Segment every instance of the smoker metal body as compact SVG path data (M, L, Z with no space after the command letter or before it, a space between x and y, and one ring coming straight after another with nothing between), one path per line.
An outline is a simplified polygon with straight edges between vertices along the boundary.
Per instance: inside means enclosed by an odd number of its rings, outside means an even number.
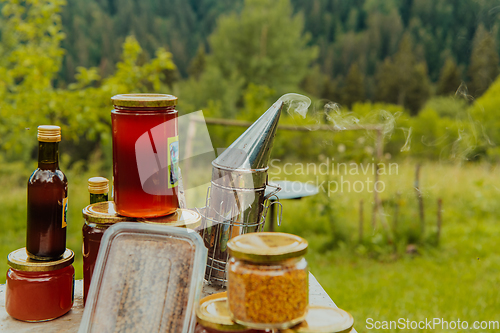
M207 199L205 208L198 210L202 216L202 228L200 233L208 250L208 257L205 277L211 284L226 285L226 266L228 259L227 241L235 236L246 233L263 231L268 208L273 204L281 205L278 200L270 202L269 198L276 194L281 188L277 187L271 193L266 196L265 191L268 185L268 163L283 103L279 101L274 104L227 149L212 163L213 167L211 185L207 192Z

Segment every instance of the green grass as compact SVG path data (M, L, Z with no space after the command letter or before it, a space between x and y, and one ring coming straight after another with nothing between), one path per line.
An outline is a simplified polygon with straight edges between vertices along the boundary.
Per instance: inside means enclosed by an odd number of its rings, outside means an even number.
M335 193L329 199L331 215L320 214L328 197L320 191L317 196L296 201L283 200L284 214L282 226L277 230L299 234L309 240L310 248L307 258L312 272L338 306L354 314L357 332L367 332L366 319L396 321L401 318L417 321L436 318L452 321L500 320L500 254L497 243L500 232L500 224L497 217L500 212L500 180L496 169L489 165L467 165L461 167L434 163L424 165L421 171L421 187L423 191L426 217L426 236L416 243L419 253L415 255L405 254L407 233L419 234L420 230L416 196L413 187L415 167L410 162L399 165L399 174L380 177L386 184L386 190L381 194L386 222L391 226L394 213L393 203L396 191L401 191L400 200L399 237L395 238L396 246L387 244L387 234L379 222L374 232L369 225L373 200L367 193ZM443 199L443 225L440 246L433 246L436 229L437 198ZM359 199L364 198L365 208L365 225L363 242L358 241ZM312 179L313 175L295 175L286 177L304 181ZM361 176L346 176L353 182Z
M497 245L500 234L500 223L497 218L500 214L500 179L496 165L470 164L459 166L435 163L422 165L420 186L424 195L426 232L423 238L420 231L417 203L413 187L415 163L404 162L399 165L398 174L380 176L385 183L385 191L381 193L387 230L379 218L375 231L370 227L373 198L371 193L332 193L330 197L321 191L318 195L298 200L283 200L283 224L277 230L301 235L309 241L310 247L307 257L312 272L337 305L353 314L358 332L368 332L364 325L367 318L382 321L403 318L417 321L436 318L452 321L500 320L500 252ZM4 169L0 177L0 184L4 190L0 194L1 219L0 250L0 271L7 272L6 256L9 252L24 246L26 226L26 195L25 180L31 171L17 166ZM83 171L78 165L66 171L69 181L69 205L68 247L74 250L76 255L75 267L77 280L82 278L81 245L82 209L88 204L87 179L95 175L110 176L99 172L100 163L90 163L90 171ZM439 247L435 244L437 198L443 199L443 228ZM275 174L277 169L271 169L271 178L307 181L315 179L315 175L294 175ZM362 241L358 240L359 200L364 199L364 235ZM400 205L397 231L392 231L395 201ZM405 250L408 243L415 243L419 254L407 254ZM343 180L364 180L366 176L346 175ZM339 176L333 175L328 180L339 180ZM6 275L2 275L0 282L4 283ZM320 175L320 184L326 177ZM399 200L395 194L400 191ZM395 239L390 245L388 239Z

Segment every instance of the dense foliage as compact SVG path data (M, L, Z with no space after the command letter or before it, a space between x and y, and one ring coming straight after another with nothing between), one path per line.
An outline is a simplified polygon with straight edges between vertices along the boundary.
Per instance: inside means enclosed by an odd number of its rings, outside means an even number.
M225 7L220 1L150 1L136 2L127 0L83 2L72 0L65 5L64 1L31 0L21 2L3 1L0 58L0 136L3 159L30 161L34 153L33 129L40 123L56 123L63 126L65 151L73 161L85 160L98 147L110 161L110 96L125 92L172 92L180 98L179 108L184 114L203 108L205 116L254 120L282 94L292 91L303 92L315 100L307 119L335 127L335 121L349 119L364 124L384 126L385 151L394 157L402 154L463 161L486 157L496 159L498 154L496 146L497 82L488 88L498 75L498 13L489 1L463 1L452 6L450 1L310 1L268 0L228 1ZM370 133L282 132L273 151L276 157L315 159L322 155L361 160L374 157L374 136ZM212 126L210 130L214 147L226 147L241 133L240 129ZM296 118L285 114L282 123L298 124ZM339 102L341 106L332 107L328 100Z
M478 86L477 94L483 93L481 83L472 83L480 79L490 83L475 66L498 66L498 59L487 59L481 64L471 58L478 57L488 58L488 53L498 53L500 46L498 2L494 0L477 1L429 0L291 0L292 9L267 1L262 1L262 6L280 13L285 18L291 10L301 15L305 31L310 35L309 45L318 45L319 54L315 62L323 75L314 79L325 81L321 83L322 96L344 104L353 98L349 95L344 101L338 91L347 84L346 79L352 65L356 65L363 76L374 80L367 80L362 98L377 99L377 85L374 81L384 61L395 55L402 37L406 35L414 41L410 51L418 64L425 63L430 81L437 82L442 68L447 61L452 60L457 64L459 78ZM144 59L151 58L158 47L166 47L171 53L181 75L186 78L193 59L200 47L211 53L218 52L217 45L209 43L209 35L220 26L218 22L220 15L242 11L244 0L229 1L195 0L184 1L174 0L70 0L61 12L63 29L67 36L62 45L67 51L60 74L61 84L72 81L78 66L98 66L100 75L105 76L114 73L114 64L120 60L121 46L127 35L134 34L145 51ZM272 24L269 20L253 33L262 34L267 23ZM494 69L487 76L492 76L499 69ZM485 39L492 39L485 43L481 41ZM420 72L425 70L420 66Z

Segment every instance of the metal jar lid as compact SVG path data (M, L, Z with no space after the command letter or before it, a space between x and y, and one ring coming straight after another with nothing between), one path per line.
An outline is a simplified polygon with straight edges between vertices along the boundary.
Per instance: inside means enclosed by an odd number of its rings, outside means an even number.
M88 179L88 191L93 194L104 194L109 192L109 181L107 178L101 177L93 177Z
M213 329L220 331L228 331L232 332L237 331L244 331L249 330L245 326L235 323L232 319L227 303L227 292L221 292L202 298L200 302L200 307L196 309L197 322L203 327Z
M176 227L183 227L191 229L195 229L197 227L201 224L201 215L197 212L193 210L187 209L183 209L179 208L173 213L169 215L153 218L147 218L139 219L140 222L146 223L166 225Z
M60 142L61 140L61 129L59 126L51 125L39 125L38 128L37 135L38 141L43 142Z
M354 321L352 316L347 312L341 309L327 306L309 306L307 315L304 321L300 324L288 330L287 332L294 333L347 333L351 331Z
M172 95L164 94L138 94L122 94L113 96L111 99L114 105L118 107L150 108L159 107L169 107L177 105L177 97Z
M88 223L109 224L127 221L134 221L135 219L128 217L118 215L115 209L114 201L105 201L92 204L84 208L82 212L85 219Z
M42 261L30 259L27 254L26 247L19 249L12 252L8 255L8 262L9 266L16 270L22 271L37 272L41 272L52 271L64 268L72 264L74 260L74 253L71 249L66 249L63 255L60 259L52 261Z
M298 236L292 234L275 232L258 232L240 235L233 238L228 242L229 254L236 258L258 263L264 263L275 262L302 256L307 252L308 242L304 239Z

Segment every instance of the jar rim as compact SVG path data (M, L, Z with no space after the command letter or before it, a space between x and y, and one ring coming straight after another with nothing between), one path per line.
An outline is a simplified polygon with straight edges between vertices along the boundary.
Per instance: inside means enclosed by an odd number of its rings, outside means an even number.
M26 247L23 248L19 249L12 252L8 255L8 263L10 267L16 270L22 271L37 272L44 272L57 270L66 267L70 265L74 262L74 252L67 247L62 257L59 259L51 261L44 261L36 260L29 258L27 252Z
M304 321L296 327L291 328L291 332L300 333L347 333L351 331L354 323L354 320L351 314L346 311L339 308L335 308L330 306L310 305Z
M177 105L177 97L172 95L166 94L136 93L138 94L121 94L113 96L111 99L114 105L120 107L133 107L138 108L142 107L146 108L165 107L169 107Z
M82 213L85 220L88 222L100 224L110 224L119 222L130 221L135 220L135 219L128 217L118 215L116 211L114 201L104 201L89 205L83 209Z
M167 215L158 217L150 218L143 218L139 219L140 222L154 224L164 225L178 227L187 227L192 228L200 225L201 221L201 215L197 212L193 210L189 209L178 208L174 213Z
M305 239L296 235L286 233L274 232L259 232L240 235L233 238L227 244L230 256L240 259L258 263L270 263L303 256L307 253L308 243Z

